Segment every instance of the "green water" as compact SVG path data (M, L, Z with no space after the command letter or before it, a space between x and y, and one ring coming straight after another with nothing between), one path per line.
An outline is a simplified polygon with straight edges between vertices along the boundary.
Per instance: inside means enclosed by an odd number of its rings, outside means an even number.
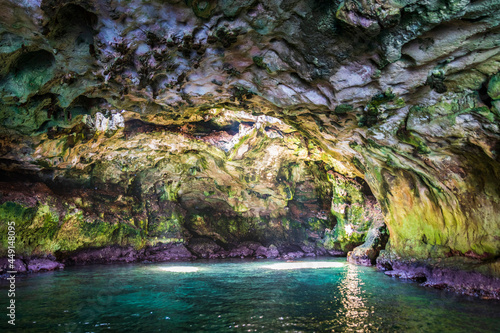
M17 280L16 309L16 330L9 327L4 313L0 325L1 332L265 332L500 332L500 302L481 300L421 287L417 284L390 278L372 268L349 265L342 259L319 259L338 265L332 268L273 270L267 266L281 261L213 261L186 263L107 265L68 268L63 271L39 274ZM198 272L172 272L164 270L175 266L198 267ZM6 286L3 282L0 291L3 310L7 304Z

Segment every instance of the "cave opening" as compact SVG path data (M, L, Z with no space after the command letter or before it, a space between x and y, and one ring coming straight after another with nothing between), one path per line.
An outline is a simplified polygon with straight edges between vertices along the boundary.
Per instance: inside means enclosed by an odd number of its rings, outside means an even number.
M319 146L279 119L263 115L257 116L241 111L214 109L202 120L180 125L157 125L125 115L122 128L98 133L99 121L112 121L119 113L101 113L106 103L101 100L79 96L67 107L79 118L94 116L83 125L64 126L64 119L71 123L73 119L63 118L58 129L47 128L45 146L48 151L39 150L43 158L2 172L4 180L24 180L43 188L44 199L35 206L38 210L48 199L57 202L54 214L61 216L77 214L83 218L83 225L76 226L83 233L86 225L119 226L123 243L139 241L149 246L180 240L195 247L217 248L212 253L199 255L214 257L236 256L242 245L252 243L253 250L247 248L245 256L254 254L257 246L276 247L284 255L292 253L292 258L321 255L344 256L365 241L370 230L384 228L383 217L379 206L365 181L359 177L350 178L338 173ZM34 194L30 186L23 185L18 188L6 187L2 195L7 201L9 197L27 199ZM68 155L49 157L62 139ZM372 262L385 244L380 244L370 258L362 259ZM93 144L95 149L80 157L81 150ZM77 169L67 169L69 160L78 165ZM30 251L48 251L42 245ZM63 247L57 253L72 253ZM111 146L106 137L116 138ZM54 233L64 225L56 225ZM148 143L157 140L154 148ZM115 232L106 237L115 238ZM65 207L73 207L73 213Z
M484 104L490 108L492 107L492 99L488 94L488 85L489 81L486 81L482 83L480 88L478 91L479 97Z

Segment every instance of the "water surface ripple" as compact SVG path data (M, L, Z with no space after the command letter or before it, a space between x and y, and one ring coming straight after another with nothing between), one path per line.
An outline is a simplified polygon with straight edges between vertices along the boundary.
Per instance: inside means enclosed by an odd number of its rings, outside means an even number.
M197 261L190 263L177 263L106 265L67 268L63 271L39 274L17 280L16 307L16 326L14 331L8 324L4 313L0 326L1 332L135 332L399 332L500 332L500 302L481 300L432 289L390 278L372 268L351 265L340 259L303 260L295 267L280 261L254 260ZM7 285L2 282L0 289L3 310L7 305Z

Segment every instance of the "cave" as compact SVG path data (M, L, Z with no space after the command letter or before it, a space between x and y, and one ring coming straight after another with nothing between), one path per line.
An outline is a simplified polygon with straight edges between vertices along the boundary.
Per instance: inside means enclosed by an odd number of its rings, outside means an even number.
M5 315L0 327L24 332L151 331L257 331L424 332L497 331L500 320L500 94L499 4L495 1L356 1L274 0L270 1L86 0L3 1L0 24L0 288Z

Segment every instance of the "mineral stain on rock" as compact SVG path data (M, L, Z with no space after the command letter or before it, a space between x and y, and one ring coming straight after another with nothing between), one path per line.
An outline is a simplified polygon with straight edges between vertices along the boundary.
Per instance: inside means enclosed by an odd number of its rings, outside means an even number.
M498 35L500 4L495 1L362 1L98 1L1 1L0 36L0 256L7 255L7 222L16 221L19 271L47 270L70 264L118 261L155 261L234 257L291 258L326 255L348 255L350 262L384 268L393 276L426 278L426 284L491 298L499 298L500 212L500 93Z

